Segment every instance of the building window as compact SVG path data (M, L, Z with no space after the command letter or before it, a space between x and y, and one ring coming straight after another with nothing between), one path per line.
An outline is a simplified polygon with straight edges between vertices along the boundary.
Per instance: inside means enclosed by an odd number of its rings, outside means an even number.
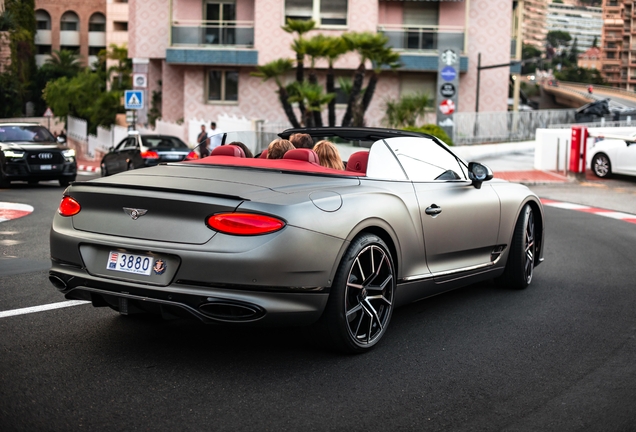
M95 13L90 17L89 24L89 32L106 32L106 19L104 15L100 13Z
M61 18L61 25L60 27L62 31L79 31L79 18L77 14L71 11L68 11L63 14Z
M38 10L35 12L36 24L36 29L39 30L50 30L51 28L51 22L50 15L44 10Z
M347 26L347 0L285 0L285 17L297 20L308 20L312 19L320 26L330 25Z
M114 21L113 23L113 27L114 31L128 31L128 22L124 22Z
M101 51L106 49L106 47L94 46L89 46L89 56L98 56L100 52Z
M50 55L51 53L51 45L37 45L36 48L36 54L39 55Z
M208 84L207 100L210 102L233 102L238 101L238 80L239 76L238 71L228 70L210 70L208 73L207 86Z

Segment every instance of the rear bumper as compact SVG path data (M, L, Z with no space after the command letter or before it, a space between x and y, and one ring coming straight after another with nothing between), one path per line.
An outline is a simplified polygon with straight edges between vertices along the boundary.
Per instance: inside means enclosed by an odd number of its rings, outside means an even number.
M112 281L90 275L83 269L54 262L49 273L50 282L68 299L91 301L95 307L108 306L125 314L141 312L185 317L195 317L205 323L213 324L228 323L243 325L275 326L280 325L309 325L318 320L322 314L328 298L328 291L314 292L296 292L284 287L263 289L258 287L234 289L177 284L161 287L122 281Z

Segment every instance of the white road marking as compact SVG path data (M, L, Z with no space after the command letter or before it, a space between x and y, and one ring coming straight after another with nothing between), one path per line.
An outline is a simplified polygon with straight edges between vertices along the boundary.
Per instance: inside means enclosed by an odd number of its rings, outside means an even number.
M68 307L81 305L91 303L87 301L72 300L68 301L38 306L24 308L5 311L0 311L0 318L4 318L12 316L27 314L51 310Z

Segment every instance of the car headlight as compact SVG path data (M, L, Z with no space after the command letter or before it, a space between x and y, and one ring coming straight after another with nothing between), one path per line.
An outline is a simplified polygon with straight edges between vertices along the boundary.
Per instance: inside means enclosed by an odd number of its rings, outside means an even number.
M70 158L75 157L75 153L76 154L74 149L68 149L62 151L62 155L66 158Z
M15 158L15 159L24 157L25 153L24 151L8 150L3 150L3 152L6 158Z

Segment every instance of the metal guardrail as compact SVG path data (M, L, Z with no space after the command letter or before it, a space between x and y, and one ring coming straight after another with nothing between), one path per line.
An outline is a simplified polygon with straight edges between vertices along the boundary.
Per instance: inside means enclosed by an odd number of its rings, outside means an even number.
M600 91L610 93L614 93L631 98L636 99L636 92L631 91L615 87L599 85L593 84L593 88ZM570 82L560 81L560 85L565 86L575 87L583 89L583 92L587 92L587 88L588 88L590 84Z
M476 144L510 142L531 140L535 139L536 128L549 128L551 124L575 124L575 109L563 109L561 110L543 110L519 112L465 113L454 113L454 120L455 124L453 140L455 145L472 145Z

